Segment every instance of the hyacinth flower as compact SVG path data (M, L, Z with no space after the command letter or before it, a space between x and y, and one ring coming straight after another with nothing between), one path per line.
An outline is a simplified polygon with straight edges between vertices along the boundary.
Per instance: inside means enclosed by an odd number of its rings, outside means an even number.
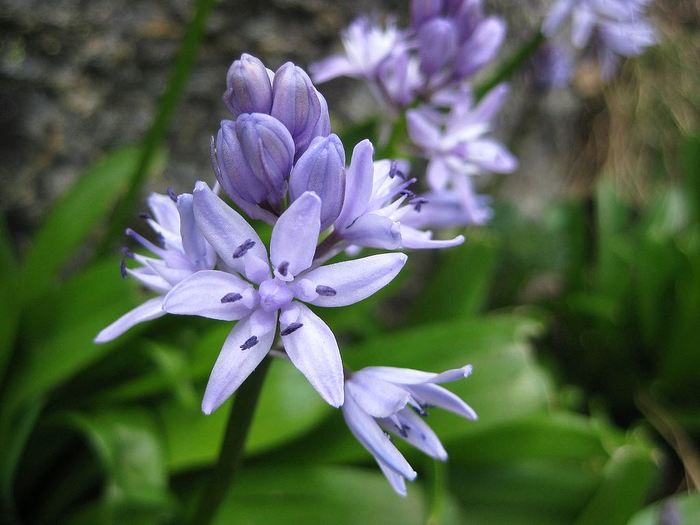
M198 271L212 269L216 263L216 253L196 227L193 211L193 197L190 193L176 196L172 193L165 195L154 193L148 199L151 215L145 215L147 222L158 238L160 246L149 241L135 231L128 229L126 234L151 252L155 257L144 256L124 249L124 257L133 259L141 265L137 269L128 268L124 259L121 264L122 277L131 276L147 289L154 292L158 295L125 314L100 332L95 339L95 343L105 343L116 338L137 324L166 315L162 308L165 295L178 283Z
M275 339L278 323L281 342L289 359L302 372L324 400L337 408L344 402L343 369L336 339L330 329L305 303L322 307L341 307L363 300L388 284L407 262L403 253L388 253L322 266L314 265L314 255L320 231L322 202L314 192L305 192L280 216L273 229L268 260L267 249L251 226L202 182L198 182L193 193L193 211L198 228L213 247L228 271L211 270L194 273L175 286L165 297L163 309L170 314L193 315L228 321L238 321L227 338L212 371L203 399L202 410L208 415L229 398L269 352Z
M408 132L411 139L420 149L422 155L429 159L427 178L430 188L435 191L446 190L456 177L474 175L487 171L499 173L512 173L518 166L517 160L503 145L486 135L490 131L492 119L500 108L508 91L506 86L501 85L491 90L488 94L478 105L474 106L470 98L466 96L454 103L447 114L425 106L407 112Z
M405 480L413 481L416 477L416 473L388 437L387 432L405 441L431 457L445 462L447 454L439 439L423 419L431 406L441 408L471 420L477 419L475 411L457 396L439 385L468 377L473 369L468 365L462 368L451 370L438 374L409 369L388 367L369 367L350 373L345 382L345 402L342 408L344 418L351 432L372 455L394 490L402 496L406 495Z
M657 39L656 31L645 17L645 12L652 0L556 0L542 26L543 33L550 37L559 31L567 19L571 18L572 30L571 38L573 46L581 50L591 44L593 48L598 54L602 79L609 80L616 71L620 56L630 57L642 54L646 48L656 43Z
M346 174L345 197L342 208L334 226L333 239L339 239L352 246L391 249L405 248L410 249L429 249L453 247L464 242L464 237L460 235L450 240L433 240L431 231L422 231L401 222L404 215L412 210L418 213L425 207L429 207L430 203L414 194L408 188L415 180L406 178L407 168L396 161L384 160L373 162L373 145L365 139L354 148L350 166Z

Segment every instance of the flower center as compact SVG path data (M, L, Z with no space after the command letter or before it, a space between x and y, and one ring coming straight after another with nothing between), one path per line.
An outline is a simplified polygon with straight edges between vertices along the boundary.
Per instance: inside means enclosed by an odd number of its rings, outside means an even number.
M266 280L260 284L259 289L260 305L263 310L271 312L275 311L288 304L292 301L294 295L285 282L279 280L274 278Z

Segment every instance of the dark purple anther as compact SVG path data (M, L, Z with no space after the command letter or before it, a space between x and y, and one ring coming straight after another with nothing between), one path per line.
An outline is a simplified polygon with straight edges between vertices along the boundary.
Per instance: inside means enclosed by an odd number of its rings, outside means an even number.
M424 198L418 197L420 198L415 198L409 201L410 204L413 205L416 212L420 212L423 205L428 203L428 200Z
M329 286L323 285L318 285L316 288L316 293L317 293L321 296L331 297L336 295L336 290Z
M281 276L286 276L288 271L289 263L288 261L283 261L278 265L277 270Z
M143 220L151 220L152 218L150 214L146 212L140 212L138 215L139 218Z
M249 250L255 246L255 242L250 239L248 239L237 247L232 256L235 259L239 258L245 255Z
M303 324L298 322L294 322L290 324L283 330L280 333L281 336L285 336L289 335L303 326Z
M400 435L404 438L408 438L408 433L410 430L410 426L404 424L400 424L402 425L397 426L398 431Z
M428 416L428 412L426 411L427 405L423 405L415 406L411 405L411 409L417 414L422 417L426 417Z
M134 253L127 247L125 246L121 248L121 252L122 256L128 258L133 259L134 257Z
M126 263L125 259L122 259L120 263L120 274L122 278L126 278L128 274L127 273Z
M413 191L406 189L404 189L399 192L399 193L409 198L409 200L414 199L415 199L416 195Z
M252 336L246 340L240 347L241 350L246 350L251 348L258 344L258 339L256 336Z
M156 241L159 246L163 248L167 247L166 246L166 242L164 237L161 232L156 232L155 237L156 235Z
M167 193L170 198L173 202L177 203L177 195L172 187L168 187L167 189Z
M393 178L397 176L403 180L407 179L406 178L402 171L399 170L397 161L396 160L392 160L390 164L389 177L393 179Z
M232 303L242 299L242 295L238 293L233 293L233 292L225 295L221 298L220 302L223 304L228 303Z

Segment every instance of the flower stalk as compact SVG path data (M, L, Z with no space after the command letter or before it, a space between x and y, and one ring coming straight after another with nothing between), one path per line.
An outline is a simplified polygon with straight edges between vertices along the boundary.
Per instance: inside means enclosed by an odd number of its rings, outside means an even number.
M267 358L262 361L238 390L233 406L230 412L217 462L201 495L196 508L189 523L193 525L207 525L212 522L221 504L237 475L243 458L245 442L249 432L257 404L270 363L271 359Z

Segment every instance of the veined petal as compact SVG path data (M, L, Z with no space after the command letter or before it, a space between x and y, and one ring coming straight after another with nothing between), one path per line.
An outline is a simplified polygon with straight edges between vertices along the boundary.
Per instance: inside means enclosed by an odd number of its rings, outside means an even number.
M149 267L150 268L141 268L131 269L127 268L126 271L129 275L135 278L140 284L153 291L160 294L167 293L173 286L160 275L155 273L153 269Z
M468 377L472 371L472 365L467 365L460 368L448 370L439 374L412 369L405 368L385 367L367 367L361 370L364 373L371 374L387 381L406 385L426 383L441 383L450 382Z
M273 228L270 246L271 260L276 269L283 263L287 263L289 272L293 275L297 275L302 271L310 267L312 263L320 230L321 199L313 192L304 192L300 197L296 199L280 217Z
M343 416L350 430L356 438L375 458L380 465L384 465L396 473L409 480L415 479L416 473L371 416L365 413L349 394L342 408Z
M267 260L267 253L264 245L255 231L243 218L212 192L204 182L198 181L195 186L193 194L194 215L198 226L203 235L224 261L226 265L241 273L245 271L245 254L249 253L263 260ZM250 246L244 252L241 248L246 246Z
M164 262L160 260L148 258L146 261L147 266L166 281L170 286L174 286L189 276L194 272L190 269L171 268Z
M339 231L343 238L352 244L364 247L380 248L390 250L400 248L400 225L388 217L373 213L369 213L359 217L350 227Z
M387 418L393 415L405 407L408 402L411 394L405 389L388 382L375 377L358 372L353 375L346 383L345 387L348 394L351 395L364 412L375 418Z
M175 286L166 296L162 307L168 313L180 315L195 315L220 320L231 321L240 319L250 314L251 308L256 305L251 302L254 298L250 284L235 275L226 272L213 270L204 270L195 273Z
M303 326L286 335L282 336L284 347L292 363L301 371L324 400L334 407L340 407L343 403L343 385L344 379L342 363L337 343L331 330L324 322L307 307L300 303L293 303L282 311L286 319L290 319L288 312L293 309L297 310L296 321ZM283 331L289 326L281 326Z
M431 428L417 415L409 409L403 409L392 419L381 419L379 422L382 428L397 435L407 442L431 457L443 461L447 460L447 454L442 444L437 436Z
M134 326L142 322L155 319L165 315L162 307L163 297L155 297L128 312L104 329L95 337L94 342L99 344L108 342L115 339Z
M162 228L178 236L179 232L180 220L177 207L169 195L165 195L157 193L151 193L148 198L148 205L154 218L156 223Z
M274 316L265 318L266 323L262 326L256 317L255 313L239 321L231 331L224 344L210 375L202 403L202 409L205 414L209 414L215 410L229 398L264 358L270 349L275 335L275 324L276 320ZM248 346L253 337L257 338L254 346ZM267 330L266 334L261 332Z
M366 210L371 197L374 178L373 156L374 150L372 143L367 138L354 147L350 165L346 173L345 193L343 205L336 221L336 229L343 229Z
M454 413L465 418L473 420L477 419L477 415L475 411L458 396L442 387L431 383L408 385L406 387L412 394L415 400L422 404L435 406Z
M386 253L349 261L341 262L320 267L304 275L304 279L310 280L317 286L329 287L335 293L331 295L320 295L313 300L308 302L314 305L328 307L337 307L353 304L370 296L391 282L405 264L407 256L401 253Z
M435 240L431 238L431 232L423 231L401 224L401 247L411 249L435 249L448 248L460 245L465 241L464 236L460 235L448 240Z

